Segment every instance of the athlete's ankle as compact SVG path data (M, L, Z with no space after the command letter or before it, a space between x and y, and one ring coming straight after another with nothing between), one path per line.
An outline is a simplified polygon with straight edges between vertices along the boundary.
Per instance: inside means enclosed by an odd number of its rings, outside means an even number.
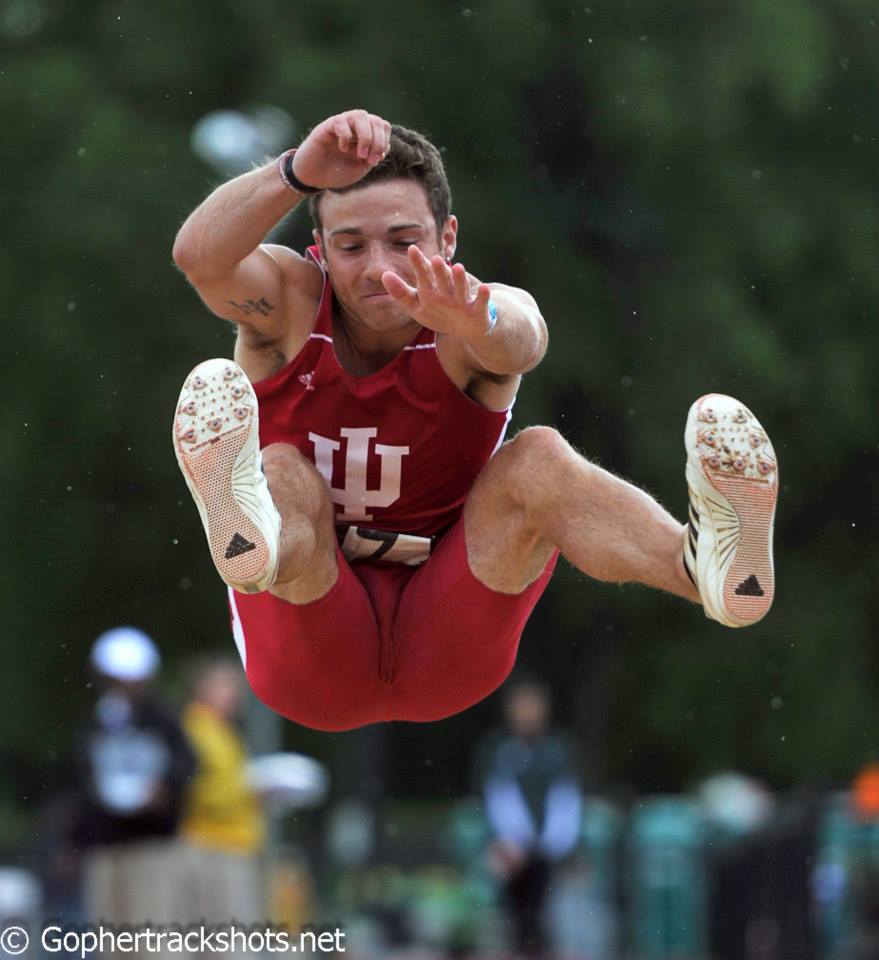
M676 577L679 587L676 593L683 598L702 605L702 599L692 574L687 567L684 552L684 544L689 532L687 527L683 527L681 545L674 555L674 565Z

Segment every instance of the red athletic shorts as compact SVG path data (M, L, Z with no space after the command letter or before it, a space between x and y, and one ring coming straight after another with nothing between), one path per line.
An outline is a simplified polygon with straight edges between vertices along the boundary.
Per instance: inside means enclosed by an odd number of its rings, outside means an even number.
M349 564L338 550L339 577L326 596L305 605L293 605L265 592L252 596L230 591L233 628L250 685L259 699L274 711L304 726L327 731L347 730L384 720L433 721L458 713L489 695L505 680L515 661L519 639L531 612L550 579L558 554L554 554L538 579L518 595L493 592L474 577L467 561L463 518L459 519L420 567L364 562Z

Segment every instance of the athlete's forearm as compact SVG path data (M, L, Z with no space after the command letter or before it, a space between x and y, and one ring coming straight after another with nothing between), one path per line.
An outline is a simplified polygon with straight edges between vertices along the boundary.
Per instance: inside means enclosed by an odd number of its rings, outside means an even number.
M189 276L222 276L233 268L259 246L273 227L299 203L301 197L283 184L275 161L242 175L222 185L211 193L189 216L178 233L173 248L174 262Z
M506 287L492 285L491 298L497 310L497 321L489 334L463 339L466 347L481 366L489 372L501 375L509 375L525 373L539 363L546 351L548 337L545 323L535 302L529 297L525 298L522 291Z

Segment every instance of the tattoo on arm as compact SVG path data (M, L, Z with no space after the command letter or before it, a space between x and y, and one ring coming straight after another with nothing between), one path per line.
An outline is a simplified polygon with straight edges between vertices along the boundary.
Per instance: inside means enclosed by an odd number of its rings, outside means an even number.
M257 313L263 316L267 316L276 308L264 298L260 298L257 302L251 299L246 300L242 303L231 300L227 301L229 304L242 311L247 315L251 315Z

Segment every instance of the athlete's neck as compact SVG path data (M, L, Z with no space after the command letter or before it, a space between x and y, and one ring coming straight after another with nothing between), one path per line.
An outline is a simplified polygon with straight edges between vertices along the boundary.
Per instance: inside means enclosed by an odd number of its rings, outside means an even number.
M375 330L365 324L335 301L333 313L333 345L337 359L345 370L355 376L366 376L377 371L392 361L419 332L421 326L414 320L398 328L387 330Z

